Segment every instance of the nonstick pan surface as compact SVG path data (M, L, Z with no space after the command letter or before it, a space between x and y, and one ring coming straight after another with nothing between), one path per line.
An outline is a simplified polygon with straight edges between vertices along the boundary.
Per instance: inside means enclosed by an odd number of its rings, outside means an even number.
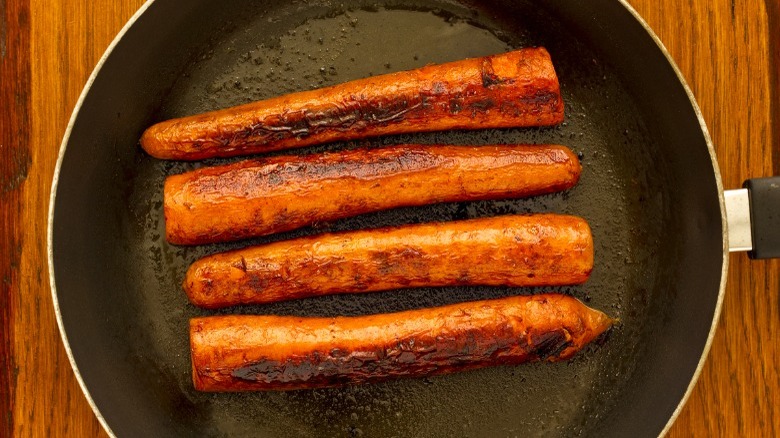
M149 4L118 40L86 92L65 141L53 196L50 236L52 282L63 334L84 386L104 427L119 436L569 436L576 435L655 436L667 425L697 371L718 307L725 261L719 183L706 132L683 84L661 49L628 9L618 2L535 2L363 1L234 2L158 0ZM159 161L148 156L137 146L141 132L153 122L374 75L525 47L544 46L551 52L566 105L566 121L558 127L402 135L281 152L285 154L407 143L480 144L509 143L560 143L579 154L584 169L579 185L567 192L528 199L446 204L381 212L243 242L182 248L165 243L161 188L166 175L237 159L188 163ZM621 321L608 335L569 362L500 367L445 376L332 389L261 393L205 394L192 389L187 320L195 316L232 313L302 315L354 315L393 311L550 290L568 293ZM583 286L555 288L450 287L333 296L207 312L189 304L180 286L187 266L201 256L233 248L325 232L516 213L569 213L585 218L593 229L596 263L591 279Z

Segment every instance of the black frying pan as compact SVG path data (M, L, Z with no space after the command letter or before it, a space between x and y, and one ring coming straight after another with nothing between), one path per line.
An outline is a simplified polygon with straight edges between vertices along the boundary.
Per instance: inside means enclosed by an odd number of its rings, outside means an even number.
M728 245L722 189L708 134L686 86L655 38L627 5L612 0L490 1L259 1L157 0L146 5L110 48L84 93L65 136L53 188L49 235L51 279L61 330L76 373L104 428L119 436L479 436L570 435L655 436L671 424L701 366L719 312L725 277ZM212 312L190 306L180 286L186 267L198 257L226 249L330 231L527 212L556 212L580 215L589 221L594 233L596 266L587 285L559 289L622 321L600 345L592 346L569 362L494 368L446 376L333 389L274 393L206 394L194 391L189 373L188 318L218 313L264 313L310 315L351 315L391 311L548 290L529 288L452 287L326 297ZM162 162L149 157L137 146L141 132L153 122L367 76L537 45L548 47L557 68L566 104L566 123L555 128L450 132L398 136L298 150L294 153L411 142L463 144L524 143L564 143L580 155L584 170L580 184L570 192L522 200L445 204L372 214L245 242L189 248L167 245L161 209L164 176L228 159L194 163Z

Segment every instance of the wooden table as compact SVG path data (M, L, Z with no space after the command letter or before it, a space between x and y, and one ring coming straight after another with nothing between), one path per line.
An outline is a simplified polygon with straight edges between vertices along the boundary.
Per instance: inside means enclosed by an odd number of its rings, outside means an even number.
M60 341L49 291L45 233L49 192L58 148L68 119L81 90L99 57L123 24L141 6L142 0L0 0L0 109L0 306L0 436L105 436L77 384ZM726 187L737 188L745 178L780 174L780 4L775 0L630 0L663 40L694 91L712 134ZM718 331L703 373L691 397L672 430L670 436L780 436L780 301L780 262L750 262L744 254L731 255L727 292Z

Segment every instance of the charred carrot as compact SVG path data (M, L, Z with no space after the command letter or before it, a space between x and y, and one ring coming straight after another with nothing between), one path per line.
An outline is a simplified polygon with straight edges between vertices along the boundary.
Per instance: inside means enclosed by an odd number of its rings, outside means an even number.
M304 156L275 157L205 168L166 178L164 190L164 208L167 238L170 243L189 245L235 240L290 230L321 221L328 221L396 207L425 205L430 203L524 197L568 189L578 182L581 168L576 156L564 146L483 146L477 147L405 145L395 147L367 150L354 150Z
M555 125L563 121L564 109L558 81L548 52L543 48L529 48L496 55L470 59L358 80L321 89L296 93L226 109L161 122L147 129L141 139L141 145L152 156L163 159L192 160L260 153L336 141L350 140L383 135L456 129L480 129Z
M187 272L183 286L191 302L201 307L214 308L242 304L260 304L329 294L367 292L413 287L467 285L548 286L578 284L587 280L593 267L593 243L589 227L583 219L571 216L542 214L538 215L506 216L329 234L283 241L209 256L194 263Z
M193 382L196 389L202 391L288 390L327 387L380 381L392 378L429 376L498 365L513 365L537 360L556 361L569 359L612 325L612 320L603 313L588 307L572 297L555 294L544 294L463 303L440 307L366 316L329 318L284 316L217 316L191 319L190 338Z

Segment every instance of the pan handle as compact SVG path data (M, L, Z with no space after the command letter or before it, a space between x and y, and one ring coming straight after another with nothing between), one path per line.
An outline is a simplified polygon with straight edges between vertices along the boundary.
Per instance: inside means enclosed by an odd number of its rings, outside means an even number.
M780 176L776 177L758 178L745 181L742 189L724 191L729 234L729 248L731 252L740 251L747 251L750 259L757 259L780 258Z

